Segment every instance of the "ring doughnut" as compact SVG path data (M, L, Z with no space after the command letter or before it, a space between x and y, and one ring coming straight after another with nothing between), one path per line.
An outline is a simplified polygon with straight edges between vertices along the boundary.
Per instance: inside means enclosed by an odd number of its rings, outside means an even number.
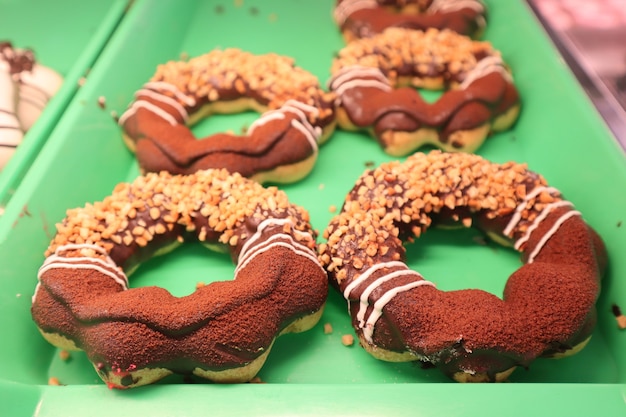
M329 274L330 281L346 298L354 327L362 346L376 358L389 361L418 360L431 363L447 375L460 382L503 381L518 366L528 367L536 357L558 357L575 353L584 347L591 335L596 319L595 304L600 288L600 280L607 263L605 248L600 238L556 189L547 185L543 177L516 163L494 164L474 154L448 153L435 150L428 154L416 153L402 162L390 162L363 174L348 194L341 212L333 218L324 233L327 242L319 245L319 258ZM496 241L513 247L520 252L524 265L509 277L502 298L478 289L442 291L406 265L406 252L402 241L411 241L432 226L478 227Z
M291 58L274 54L257 55L232 48L223 50L215 50L186 62L172 61L160 66L149 82L136 92L134 100L119 119L126 145L136 154L142 172L157 172L163 169L176 174L189 174L201 169L224 168L261 182L294 182L306 176L314 166L319 146L330 136L335 126L333 100L331 95L320 88L317 78L309 72L295 66ZM244 137L229 133L219 133L197 141L189 127L203 118L216 113L231 114L251 109L264 114L248 128Z
M474 152L491 132L506 130L516 121L520 110L519 95L500 53L487 42L478 42L448 30L430 29L424 32L398 28L391 28L379 35L350 43L340 51L331 68L330 90L336 94L337 124L345 130L366 130L377 139L388 154L403 157L428 143L447 151ZM426 102L412 86L428 89L450 88L433 103Z
M130 388L152 383L172 373L192 374L217 382L242 382L251 380L264 363L276 337L285 333L305 331L314 326L320 318L327 295L328 279L316 256L316 233L312 230L307 211L288 202L286 194L273 187L264 188L252 180L220 169L199 171L189 175L174 175L166 172L145 174L131 183L122 183L103 201L69 210L46 252L46 259L41 267L31 309L33 319L46 340L61 349L84 350L100 376L111 388ZM190 295L178 298L159 286L128 288L128 276L140 262L171 250L185 239L196 239L211 248L225 248L237 263L234 280L215 282L198 288Z
M425 30L431 28L442 30L447 29L478 39L482 34L486 25L486 8L480 0L338 0L333 12L333 16L341 31L345 41L349 43L356 39L369 37L381 33L389 27L399 27L417 30Z
M62 85L63 79L58 73L51 69L38 63L32 50L14 48L10 42L0 41L0 99L0 171L4 167L22 140L25 132L30 130L50 100Z

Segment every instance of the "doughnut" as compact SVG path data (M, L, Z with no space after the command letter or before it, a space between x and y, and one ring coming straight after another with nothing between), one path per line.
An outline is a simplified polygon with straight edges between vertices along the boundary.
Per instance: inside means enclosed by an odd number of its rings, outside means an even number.
M50 68L42 65L37 62L32 50L14 48L10 42L0 40L0 89L2 93L0 99L0 170L4 167L22 140L25 132L30 130L50 100L56 93L62 85L63 79L59 74Z
M322 90L316 76L296 66L291 58L274 54L256 55L234 48L221 50L217 49L188 61L172 61L158 66L155 74L135 95L135 99L119 119L125 142L136 155L142 172L156 172L163 170L177 174L189 174L201 169L224 168L260 182L288 183L298 181L310 172L317 158L318 146L328 139L335 127L333 96ZM233 133L218 133L197 141L189 126L215 113L231 114L251 109L263 114L252 123L242 137Z
M319 258L329 274L330 282L346 298L353 326L362 347L375 358L387 361L422 361L435 366L446 375L459 382L505 381L517 366L528 367L537 357L563 357L580 351L590 338L596 321L595 305L607 260L606 250L601 239L557 189L548 185L542 176L529 170L526 165L513 162L495 164L474 154L448 153L434 150L429 153L414 153L403 162L394 161L365 172L348 194L341 211L330 222L323 235L326 241L319 246ZM502 298L478 289L442 291L435 284L407 266L404 242L412 242L429 228L434 227L475 227L497 242L519 251L523 265L508 278Z
M365 130L375 137L387 153L394 156L405 156L425 145L432 145L448 152L474 152L491 132L502 131L511 127L518 117L520 106L519 95L509 72L498 51L487 42L474 41L467 37L448 30L429 29L425 32L391 27L379 35L350 43L340 51L331 68L330 90L336 94L337 118L338 127L348 130ZM447 88L435 102L426 102L417 90L413 87L433 90Z
M266 188L254 181L223 169L208 169L191 174L149 173L138 177L131 183L121 183L102 201L68 210L48 248L38 274L38 283L32 299L32 316L43 337L53 345L66 350L84 350L99 375L110 388L125 389L153 383L173 373L195 375L218 383L250 381L263 365L278 335L309 330L319 321L326 300L328 279L316 256L316 233L312 230L306 210L289 202L285 193L274 187ZM213 282L199 287L190 295L176 298L164 288L154 286L129 288L128 277L141 262L170 251L185 240L196 240L211 249L227 251L236 263L234 280Z
M18 120L16 110L16 89L10 73L8 64L4 61L0 59L0 152L0 172L12 156L17 146L21 143L23 136L23 132Z
M480 0L337 0L333 14L334 20L338 25L345 41L349 43L357 39L371 37L382 32L389 27L399 27L416 30L437 29L449 29L461 34L477 38L481 36L486 25L486 8Z

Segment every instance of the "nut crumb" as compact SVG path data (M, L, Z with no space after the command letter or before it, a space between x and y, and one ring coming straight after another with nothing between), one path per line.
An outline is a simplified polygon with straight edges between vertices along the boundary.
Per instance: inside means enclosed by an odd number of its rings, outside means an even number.
M333 331L332 325L329 323L325 323L323 327L323 330L324 334L331 334Z
M258 376L256 376L252 378L249 382L250 383L266 383Z
M341 336L341 341L344 346L352 346L354 343L354 338L353 336L349 334L346 334Z
M57 377L50 377L48 381L48 385L58 386L62 385Z
M106 106L106 100L104 96L100 96L98 99L98 104L100 108L104 109Z
M330 205L329 207L329 211L330 213L334 213L338 210L337 209L336 205Z
M325 188L325 184L321 183L318 185L318 189L321 190L323 190Z
M61 360L65 361L69 360L71 355L69 351L64 349L63 349L59 351L59 356Z
M198 289L203 287L207 285L204 282L200 281L198 283L197 281L195 288Z
M616 319L618 327L620 330L626 329L626 316L622 314L620 307L616 304L612 304L612 311Z

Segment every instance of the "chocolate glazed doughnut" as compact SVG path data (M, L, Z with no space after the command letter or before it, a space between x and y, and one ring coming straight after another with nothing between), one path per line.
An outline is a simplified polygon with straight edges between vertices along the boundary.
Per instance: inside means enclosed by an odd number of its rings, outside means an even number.
M0 41L0 171L13 155L17 147L21 142L26 131L30 130L45 108L51 98L55 95L62 85L63 79L57 72L37 62L33 51L29 49L14 48L11 42Z
M104 201L68 211L46 253L47 258L39 270L39 281L32 302L32 316L43 336L52 344L63 349L84 350L102 379L112 388L129 388L152 383L172 373L192 374L218 382L244 382L254 377L265 361L276 337L283 334L308 330L318 322L326 300L328 279L316 256L316 237L305 210L288 202L286 194L274 187L265 188L253 181L223 170L207 170L188 175L172 175L166 172L145 174L130 184L120 184ZM157 287L128 288L127 276L137 265L151 256L166 253L185 239L196 239L211 248L225 248L237 264L234 280L209 283L186 297L174 297L167 290Z
M339 26L345 41L349 43L356 39L370 37L383 32L388 27L399 27L417 30L425 30L431 28L452 30L458 33L476 38L481 36L486 25L486 8L480 0L338 0L333 14L335 20Z
M318 148L333 132L335 124L332 96L321 89L315 76L294 65L292 58L273 54L255 55L236 49L214 50L187 62L172 61L158 67L153 77L135 95L135 99L118 121L122 127L125 142L136 155L142 172L157 172L163 169L176 174L190 174L200 169L224 168L261 182L294 182L304 177L311 171L317 158ZM218 133L197 141L189 127L211 114L239 112L252 109L264 114L248 128L244 136L228 133Z
M499 53L487 42L478 42L448 30L429 29L425 32L391 27L378 36L353 42L340 51L331 68L330 89L336 94L337 120L340 127L349 130L365 130L377 139L388 154L403 157L428 143L447 151L474 152L491 132L509 129L517 119L520 108L519 95L511 76ZM429 104L413 87L428 89L448 88L437 101Z
M513 163L495 164L471 154L432 152L428 154L416 153L403 162L390 162L364 174L348 194L341 213L332 219L324 234L327 242L319 246L320 259L330 275L331 282L346 298L354 327L363 347L376 358L389 361L419 360L432 363L447 375L460 382L504 381L517 366L528 367L536 357L560 357L578 352L589 340L596 321L595 304L607 261L605 248L600 238L556 189L547 185L543 177L528 170L525 165ZM502 298L477 289L444 292L406 265L403 241L411 241L432 226L477 227L502 244L511 245L521 253L523 266L509 277Z

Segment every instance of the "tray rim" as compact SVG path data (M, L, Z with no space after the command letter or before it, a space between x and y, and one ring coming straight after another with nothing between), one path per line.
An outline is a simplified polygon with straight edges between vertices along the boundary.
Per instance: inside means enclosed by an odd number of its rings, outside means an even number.
M203 385L158 385L139 388L145 394L137 395L109 390L105 385L88 385L59 387L18 383L0 378L0 398L17 408L28 411L29 407L19 403L22 395L36 400L31 413L42 416L63 414L68 415L68 407L74 415L81 415L92 408L105 410L112 406L110 400L115 399L115 410L118 415L135 415L139 410L157 413L171 411L176 404L171 398L188 402L185 415L206 415L207 406L218 407L223 415L240 415L243 409L239 396L245 396L247 404L253 404L255 413L261 415L353 414L366 415L415 415L417 410L422 415L465 415L477 413L486 416L519 415L520 409L531 415L588 415L601 409L604 415L623 415L626 384L550 384L532 383L485 385L433 384L405 384L244 384L236 386L216 386L217 394ZM0 247L10 232L10 223L17 220L21 212L20 201L26 201L32 190L33 178L42 177L44 173L27 173L31 180L28 188L19 191L19 197L8 213L8 221L0 222ZM297 406L285 403L285 397L297 399ZM508 401L509 397L520 398L513 408ZM606 128L598 114L598 124ZM623 154L614 157L624 158ZM422 408L420 403L428 405Z
M92 66L95 62L122 19L132 0L114 0L103 17L86 46L64 77L62 86L49 102L35 124L26 134L22 143L17 147L15 152L0 173L0 205L6 205L18 188L20 183L45 145L46 140L50 136L80 87L80 80Z

